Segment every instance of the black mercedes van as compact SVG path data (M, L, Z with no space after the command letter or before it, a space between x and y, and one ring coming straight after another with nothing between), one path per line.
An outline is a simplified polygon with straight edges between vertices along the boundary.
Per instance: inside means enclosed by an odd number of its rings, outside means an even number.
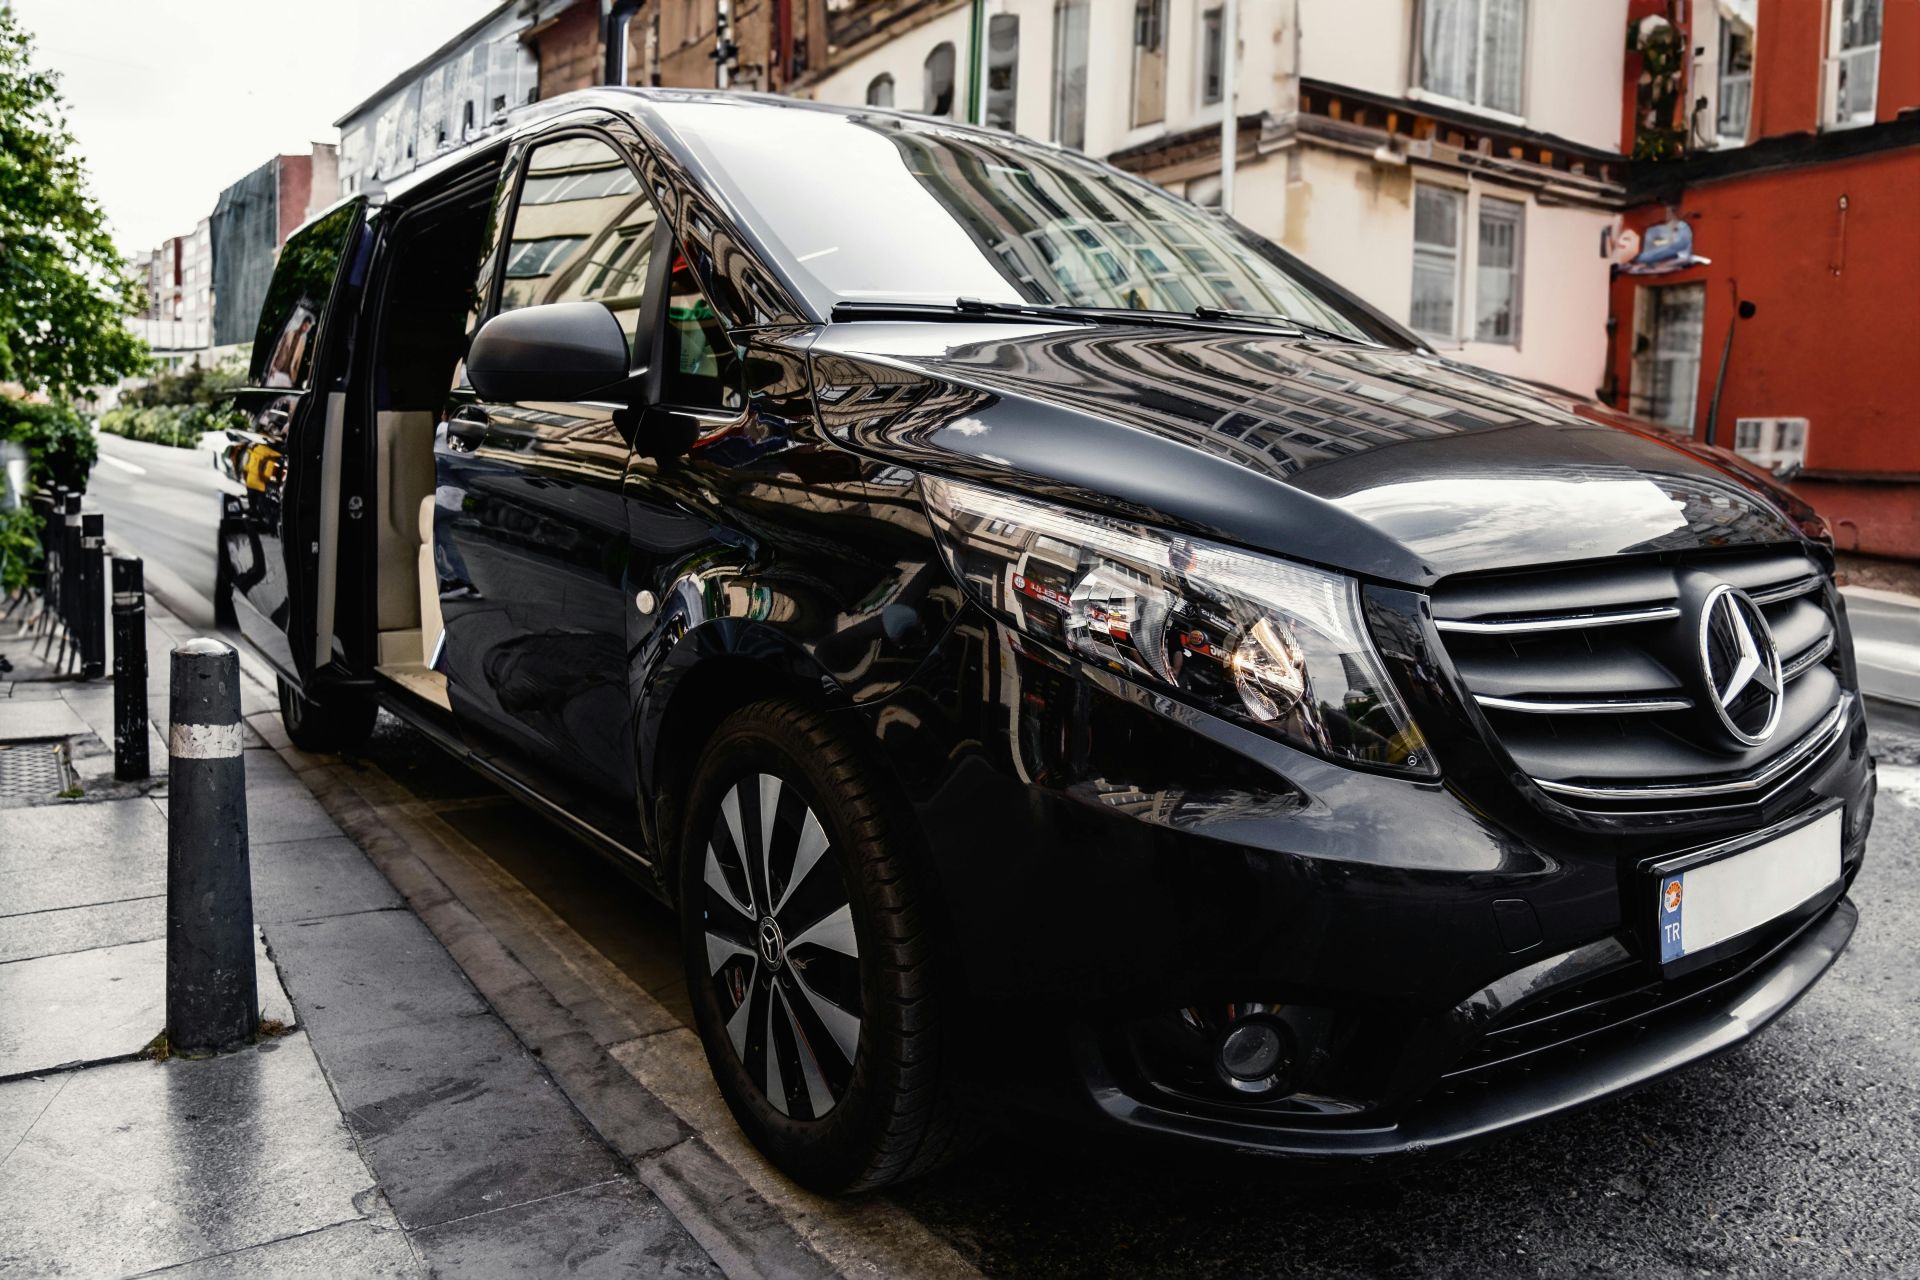
M222 521L222 590L243 631L278 666L287 731L302 748L350 749L385 706L605 853L678 908L696 1017L716 1079L744 1130L793 1178L829 1192L872 1187L927 1170L965 1146L981 1102L1194 1144L1343 1163L1457 1145L1628 1089L1748 1038L1810 988L1848 941L1875 784L1828 534L1815 513L1740 460L1570 396L1455 363L1276 246L1152 186L1071 152L935 120L742 95L601 89L554 100L383 194L340 203L289 240L272 283L224 469L247 490Z

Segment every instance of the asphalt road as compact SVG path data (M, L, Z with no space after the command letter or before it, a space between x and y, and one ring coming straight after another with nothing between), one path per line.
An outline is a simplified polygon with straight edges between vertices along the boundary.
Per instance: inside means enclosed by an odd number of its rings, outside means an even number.
M987 1273L1029 1276L1183 1275L1443 1276L1920 1275L1920 716L1876 709L1874 743L1881 762L1881 803L1866 865L1852 893L1863 917L1851 947L1817 989L1753 1043L1642 1091L1443 1162L1412 1166L1388 1182L1303 1189L1262 1163L1173 1161L1128 1150L1090 1149L1071 1135L1029 1131L999 1140L963 1165L890 1195ZM461 831L682 1019L686 1011L669 914L569 838L466 772L395 721L384 717L370 759ZM105 439L106 462L96 472L93 497L108 514L109 538L146 556L151 587L185 616L209 623L215 485L207 456Z
M1893 593L1852 587L1845 592L1848 618L1854 635L1856 656L1862 687L1870 693L1920 709L1920 610Z
M176 448L99 434L100 459L91 473L88 502L105 513L109 544L118 552L140 554L147 585L182 619L205 631L213 629L212 593L216 567L215 546L222 479L214 469L211 452Z

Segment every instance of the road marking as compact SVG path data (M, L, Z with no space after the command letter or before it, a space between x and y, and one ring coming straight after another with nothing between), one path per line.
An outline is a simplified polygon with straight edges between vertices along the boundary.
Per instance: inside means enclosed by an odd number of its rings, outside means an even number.
M103 452L98 455L98 460L101 462L135 475L144 475L148 473L146 468Z

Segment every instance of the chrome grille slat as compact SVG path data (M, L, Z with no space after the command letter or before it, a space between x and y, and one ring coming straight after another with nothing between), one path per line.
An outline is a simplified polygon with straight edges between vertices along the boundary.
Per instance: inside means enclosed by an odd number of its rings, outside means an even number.
M1787 751L1745 777L1705 783L1680 785L1654 784L1611 787L1591 787L1536 779L1536 785L1553 793L1591 799L1618 800L1694 798L1743 793L1762 790L1798 765L1811 762L1825 746L1830 745L1844 726L1845 702L1832 709L1815 729L1804 736Z
M1483 716L1483 727L1533 783L1564 806L1613 819L1669 823L1677 816L1711 813L1771 799L1822 758L1844 728L1847 695L1830 660L1839 636L1821 566L1795 547L1695 553L1630 564L1557 567L1442 582L1431 597L1433 622L1460 682ZM1776 737L1744 748L1727 737L1706 697L1691 609L1705 609L1716 583L1737 587L1758 605L1780 655L1783 684Z
M1612 613L1563 615L1529 618L1482 620L1438 619L1435 624L1439 630L1467 634L1495 635L1518 634L1583 629L1588 627L1626 625L1679 618L1681 610L1671 605L1656 608Z
M1694 704L1690 698L1587 700L1509 698L1476 694L1474 699L1483 707L1529 714L1639 714L1690 709Z

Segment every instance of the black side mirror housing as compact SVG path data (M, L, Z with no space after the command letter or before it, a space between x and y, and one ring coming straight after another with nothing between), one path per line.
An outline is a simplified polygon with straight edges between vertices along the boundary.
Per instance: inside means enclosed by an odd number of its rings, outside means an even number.
M547 304L502 312L486 322L472 340L466 363L467 377L480 397L491 402L584 400L628 380L630 355L624 331L610 309L595 301Z

